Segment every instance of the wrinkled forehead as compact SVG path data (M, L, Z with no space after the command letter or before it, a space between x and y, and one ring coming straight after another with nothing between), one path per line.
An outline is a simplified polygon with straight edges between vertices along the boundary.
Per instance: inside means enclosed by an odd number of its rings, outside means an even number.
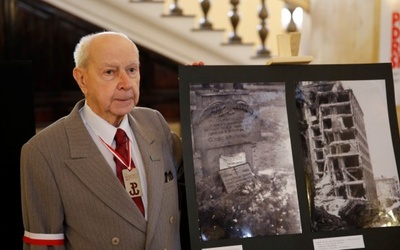
M93 39L90 44L89 49L89 58L100 63L116 63L120 62L129 63L139 63L139 57L138 50L136 46L133 42L126 38L116 34L104 34Z

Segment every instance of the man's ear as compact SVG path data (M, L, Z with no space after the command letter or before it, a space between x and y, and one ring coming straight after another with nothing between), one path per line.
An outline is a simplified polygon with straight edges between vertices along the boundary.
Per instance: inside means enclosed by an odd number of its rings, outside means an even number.
M84 75L81 69L77 67L76 66L73 70L73 76L78 85L83 93L86 93L86 85L84 79Z

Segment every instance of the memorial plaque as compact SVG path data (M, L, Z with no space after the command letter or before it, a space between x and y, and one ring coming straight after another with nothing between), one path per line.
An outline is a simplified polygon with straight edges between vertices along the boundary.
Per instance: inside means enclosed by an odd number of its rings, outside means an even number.
M221 170L226 168L233 167L239 165L245 164L246 162L246 154L245 152L242 152L231 155L220 155L219 162L219 166Z
M240 165L223 169L219 171L220 175L221 178L228 193L232 192L234 190L239 186L250 181L254 178L254 176L252 172L248 163L247 163Z
M258 108L254 106L250 106L246 101L239 99L227 98L224 95L222 99L214 102L201 109L195 110L193 112L193 126L195 136L198 140L195 141L196 148L215 148L225 146L234 145L242 143L251 142L257 140L259 136L259 129Z

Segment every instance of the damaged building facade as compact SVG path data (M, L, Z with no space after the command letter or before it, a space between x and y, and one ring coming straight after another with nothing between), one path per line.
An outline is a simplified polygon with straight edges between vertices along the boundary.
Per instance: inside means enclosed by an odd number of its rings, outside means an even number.
M363 112L352 90L353 89L345 89L340 81L327 82L301 82L301 88L304 99L304 104L301 109L301 119L307 126L303 136L307 144L309 163L310 161L309 171L316 189L325 189L317 191L329 197L337 197L345 200L358 199L366 200L370 202L377 202L377 191L369 152Z

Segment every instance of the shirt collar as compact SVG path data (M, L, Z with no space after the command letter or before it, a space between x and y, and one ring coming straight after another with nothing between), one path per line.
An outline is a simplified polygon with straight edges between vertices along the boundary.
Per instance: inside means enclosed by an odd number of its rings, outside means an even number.
M103 141L110 145L112 145L117 128L112 125L102 118L93 112L91 108L86 104L86 101L82 111L83 112L87 122L90 127L94 132L97 136L101 137ZM124 130L128 136L128 137L132 142L132 135L127 115L125 115L119 127L120 128Z

